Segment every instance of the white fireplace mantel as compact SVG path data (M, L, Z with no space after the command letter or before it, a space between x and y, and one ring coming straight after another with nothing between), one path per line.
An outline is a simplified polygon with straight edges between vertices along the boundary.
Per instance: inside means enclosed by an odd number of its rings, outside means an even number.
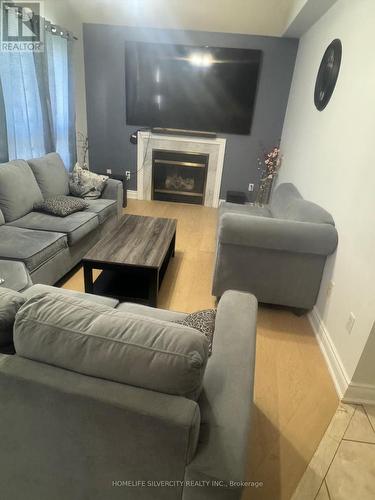
M177 151L209 154L206 184L204 206L218 207L226 143L226 139L222 138L209 139L200 137L154 134L150 131L138 131L138 137L137 160L137 198L141 200L151 200L152 196L152 151L156 149L160 150Z

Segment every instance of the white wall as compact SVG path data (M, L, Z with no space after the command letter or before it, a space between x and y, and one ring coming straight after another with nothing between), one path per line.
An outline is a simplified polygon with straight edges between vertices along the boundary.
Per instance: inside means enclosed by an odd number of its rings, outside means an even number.
M320 204L331 212L335 220L339 236L339 244L337 254L329 259L326 269L316 309L347 380L351 380L373 324L375 313L375 82L375 0L339 0L301 39L284 127L281 146L284 159L278 182L291 181L296 185L304 197ZM324 111L320 112L314 107L313 96L316 76L323 53L328 45L335 37L341 39L343 47L341 71L333 97ZM345 326L351 311L355 314L356 320L352 333L348 334ZM327 296L327 289L330 279L335 283L331 295Z
M283 36L295 38L299 38L309 30L331 7L337 0L294 0L294 2L290 9L289 15Z
M194 0L190 1L174 0L63 0L67 3L74 4L74 8L79 12L84 22L139 27L149 27L165 29L199 30L204 31L276 36L280 36L285 30L285 25L290 8L296 0Z
M359 384L374 385L375 377L375 321L374 323L370 335L356 369L352 380L354 384Z
M307 4L308 0L294 0L291 5L289 9L287 21L287 26L289 26L294 20L298 15L306 4Z
M76 130L87 134L86 98L85 91L85 82L84 59L83 44L82 21L77 12L70 6L66 0L44 0L45 18L53 23L57 24L73 33L78 39L74 45L74 64L75 84L76 106Z

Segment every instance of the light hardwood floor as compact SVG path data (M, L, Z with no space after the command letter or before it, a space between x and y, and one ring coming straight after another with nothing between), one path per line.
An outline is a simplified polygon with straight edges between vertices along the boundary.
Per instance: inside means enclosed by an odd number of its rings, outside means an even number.
M257 346L253 417L249 447L248 479L264 483L262 487L245 489L243 500L257 499L276 500L290 499L336 410L338 401L332 382L307 317L297 317L287 310L260 306L258 316ZM188 312L213 307L216 300L210 295L214 260L217 213L216 209L199 206L150 201L129 200L125 213L178 218L176 249L176 257L171 261L159 294L159 307ZM65 288L83 290L83 277L81 269L65 284Z

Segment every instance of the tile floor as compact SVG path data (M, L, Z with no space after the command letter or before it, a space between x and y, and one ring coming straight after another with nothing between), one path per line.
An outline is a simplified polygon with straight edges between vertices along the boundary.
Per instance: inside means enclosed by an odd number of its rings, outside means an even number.
M323 438L303 476L293 496L293 500L375 500L375 406L346 404L341 402Z

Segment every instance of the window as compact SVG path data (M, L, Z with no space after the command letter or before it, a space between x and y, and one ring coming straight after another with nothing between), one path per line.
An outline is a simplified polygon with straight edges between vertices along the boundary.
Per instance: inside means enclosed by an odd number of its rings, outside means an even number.
M41 156L46 152L42 111L39 91L34 62L33 53L12 53L2 52L0 56L0 72L5 111L5 120L7 135L8 160L19 158L24 159Z
M71 49L73 42L72 38L67 32L54 29L55 35L50 29L46 29L45 38L45 48L43 53L21 52L0 52L0 79L3 102L0 102L0 132L6 133L6 140L0 140L0 161L35 158L52 151L59 153L68 169L73 165L76 156L75 145L75 119L71 64ZM51 27L47 22L46 26Z

